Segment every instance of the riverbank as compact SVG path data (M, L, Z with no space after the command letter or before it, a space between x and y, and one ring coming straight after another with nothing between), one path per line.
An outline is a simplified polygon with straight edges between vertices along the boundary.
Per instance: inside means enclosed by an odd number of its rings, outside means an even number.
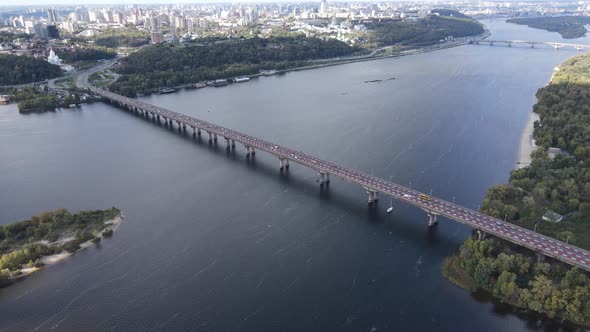
M13 277L12 281L18 280L52 265L62 262L76 253L85 249L86 249L99 242L103 239L110 236L105 236L105 231L107 232L111 230L114 232L118 229L124 220L122 213L120 215L111 220L105 222L106 227L102 230L96 238L101 240L92 239L82 243L79 246L80 248L73 252L69 252L65 251L51 255L43 256L39 259L41 266L21 269L21 274ZM70 237L51 243L45 243L48 245L56 245L61 246L74 239Z
M254 74L246 75L241 75L253 78L285 74L285 73L299 71L315 69L332 66L361 62L395 58L425 53L462 46L469 44L471 39L485 39L491 34L487 29L482 34L473 36L465 37L431 46L409 48L403 51L397 52L392 52L392 54L376 55L379 53L399 46L395 45L380 48L371 52L370 54L366 55L347 57L339 57L327 59L323 59L308 61L314 64L278 70L264 70ZM178 90L187 88L192 90L197 82L189 84L185 83L168 87L160 86L157 90L164 88L170 88ZM144 95L148 95L151 93L145 93Z
M519 148L518 156L516 165L516 169L520 169L530 165L532 161L531 154L535 151L537 147L533 135L534 129L534 125L535 121L541 120L539 114L532 112L531 113L521 137Z
M497 218L503 216L506 221L556 239L586 249L590 248L590 233L588 229L590 214L589 190L582 176L587 174L590 151L586 150L590 143L585 131L589 124L587 117L587 105L589 101L590 55L571 57L555 69L548 84L536 92L537 100L521 138L517 166L517 170L512 172L508 183L494 186L489 189L481 205L481 212ZM443 275L456 285L473 292L475 287L498 301L523 310L544 315L559 323L570 322L590 328L590 276L586 271L582 271L558 261L535 255L533 251L518 249L503 240L493 237L483 240L476 240L470 237L464 243L457 254L447 259L442 268ZM558 221L553 222L544 218L548 210L562 215ZM540 146L559 146L533 153Z

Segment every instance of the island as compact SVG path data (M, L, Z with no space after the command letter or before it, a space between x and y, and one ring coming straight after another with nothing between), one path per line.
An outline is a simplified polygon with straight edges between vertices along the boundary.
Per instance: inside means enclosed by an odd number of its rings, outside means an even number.
M509 182L490 188L481 206L481 211L486 214L561 240L585 249L590 249L590 137L588 133L590 119L590 55L586 54L569 59L557 68L549 85L539 90L534 111L540 118L534 125L533 134L536 148L531 155L531 164L511 172ZM515 307L544 314L551 318L568 321L586 327L590 327L590 278L587 273L549 258L540 256L529 250L518 247L498 238L490 237L483 240L469 238L461 247L457 254L446 259L442 269L443 274L456 284L466 289L484 291L501 301Z
M81 249L86 248L106 237L110 237L123 220L121 211L115 207L103 210L95 210L72 213L63 208L41 213L26 220L0 226L0 287L7 286L16 280L39 270L45 265L55 264Z
M20 113L39 113L53 111L57 108L63 108L76 107L83 103L92 102L94 99L88 96L83 96L84 93L75 88L69 88L68 90L50 91L47 86L29 86L21 88L0 88L0 95L3 95L9 101L18 102L18 109ZM65 78L64 81L71 80L71 78Z
M540 29L552 32L558 32L563 38L568 39L583 37L587 32L585 25L590 24L590 17L582 16L559 16L557 17L546 17L524 18L515 18L507 20L507 22L523 25L533 28Z

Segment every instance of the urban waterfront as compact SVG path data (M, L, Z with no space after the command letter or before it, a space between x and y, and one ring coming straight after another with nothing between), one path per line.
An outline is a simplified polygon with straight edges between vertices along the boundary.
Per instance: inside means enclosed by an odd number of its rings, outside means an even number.
M0 189L0 220L5 223L60 206L74 210L117 206L123 210L127 219L112 240L104 241L97 250L88 250L0 292L0 325L8 330L91 329L247 329L358 330L363 329L518 330L535 329L535 324L504 312L490 303L481 303L440 276L440 264L471 233L469 228L446 219L429 231L424 212L395 202L392 215L384 213L390 201L382 197L376 210L367 209L364 191L334 178L328 190L320 191L313 172L293 164L287 175L279 174L278 161L262 153L247 162L241 147L228 156L222 144L216 149L153 125L107 105L96 102L77 111L20 115L14 105L0 107ZM148 102L267 139L416 188L476 209L489 185L504 182L516 161L520 137L535 101L534 92L548 81L555 66L576 52L482 45L462 47L408 57L350 64L257 79L244 84L142 98ZM495 21L485 21L496 39L523 39L561 41L560 35ZM588 37L574 40L589 45ZM381 79L382 83L364 83Z

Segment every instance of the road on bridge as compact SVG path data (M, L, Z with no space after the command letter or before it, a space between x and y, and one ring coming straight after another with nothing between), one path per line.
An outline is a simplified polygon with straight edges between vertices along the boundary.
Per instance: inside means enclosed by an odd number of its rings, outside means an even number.
M532 250L540 254L551 257L590 272L590 252L552 238L458 205L439 198L427 196L423 193L377 177L324 160L265 140L169 110L93 87L88 85L87 78L93 72L90 71L78 77L77 84L82 87L88 87L92 92L121 107L155 118L159 121L160 117L172 126L173 122L177 122L179 130L186 130L187 126L191 127L195 134L203 130L209 134L210 139L220 136L226 140L228 150L236 141L242 144L247 148L248 154L253 153L254 149L266 151L280 159L282 167L285 161L291 161L312 168L320 175L322 180L329 180L329 175L337 176L346 181L357 184L366 190L369 195L369 203L373 202L378 192L421 208L429 214L430 224L436 220L436 216L441 215L472 227L483 233L487 233ZM105 68L111 64L104 64Z

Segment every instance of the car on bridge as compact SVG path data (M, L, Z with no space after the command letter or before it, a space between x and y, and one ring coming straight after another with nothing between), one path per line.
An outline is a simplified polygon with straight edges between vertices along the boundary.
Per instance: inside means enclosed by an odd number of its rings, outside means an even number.
M419 197L423 200L427 201L431 201L431 199L428 195L422 194L420 194Z

